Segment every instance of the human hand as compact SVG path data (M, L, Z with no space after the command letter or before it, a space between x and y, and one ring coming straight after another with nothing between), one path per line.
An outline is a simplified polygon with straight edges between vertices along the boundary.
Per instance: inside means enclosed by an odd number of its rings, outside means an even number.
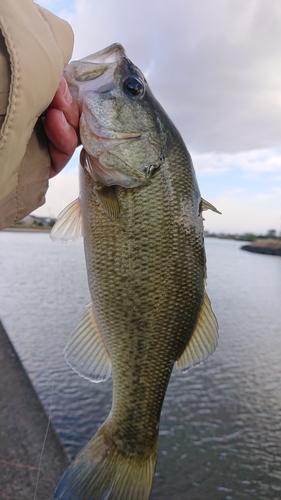
M63 169L70 159L80 142L78 126L79 126L79 110L77 101L71 96L65 79L62 77L55 95L46 112L43 123L48 140L48 144L51 160L51 167L49 177L51 178L58 174Z

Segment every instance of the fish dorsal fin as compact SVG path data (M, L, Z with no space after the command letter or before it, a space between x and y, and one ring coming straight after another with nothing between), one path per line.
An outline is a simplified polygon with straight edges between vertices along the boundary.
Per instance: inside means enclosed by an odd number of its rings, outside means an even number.
M211 210L219 214L221 214L212 204L202 198L201 199L201 209L202 213L204 211Z
M58 241L64 243L77 240L79 237L83 236L82 213L80 199L78 198L70 203L58 216L57 221L53 227L50 234L50 238L54 241Z
M98 199L104 211L110 220L113 221L117 219L120 214L120 208L118 200L114 186L106 186L94 189L94 192Z
M66 347L64 351L65 359L72 369L82 377L97 383L107 380L111 374L111 361L100 332L93 309L92 304L82 317L73 331L70 336Z
M196 325L195 329L189 342L180 358L177 360L176 365L177 369L184 372L190 368L199 364L206 360L215 350L218 342L218 326L216 318L212 310L210 301L206 292L205 291L202 305Z

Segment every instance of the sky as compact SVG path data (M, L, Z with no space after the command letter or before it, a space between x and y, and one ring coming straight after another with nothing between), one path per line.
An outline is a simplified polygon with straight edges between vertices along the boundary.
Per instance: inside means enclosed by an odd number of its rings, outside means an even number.
M218 208L223 215L205 211L205 229L212 232L239 233L251 232L264 234L272 228L281 233L281 0L144 0L137 2L126 0L37 0L39 4L68 21L72 26L75 37L73 59L79 59L95 52L115 42L120 42L124 47L128 56L144 73L153 92L179 130L191 154L202 196ZM46 204L34 213L44 216L57 216L58 212L78 195L78 166L79 156L77 151L65 170L51 181Z

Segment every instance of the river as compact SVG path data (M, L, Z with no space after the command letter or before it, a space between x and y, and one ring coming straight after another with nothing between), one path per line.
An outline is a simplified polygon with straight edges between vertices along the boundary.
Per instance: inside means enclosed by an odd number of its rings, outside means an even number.
M216 352L207 362L183 375L174 370L163 407L160 429L159 456L151 500L232 500L253 499L280 500L281 496L281 258L240 251L241 242L207 238L208 282L207 290L219 323L220 341ZM87 442L107 416L111 405L111 381L101 384L93 384L77 376L67 365L62 354L69 334L84 311L89 298L81 239L69 245L53 244L45 233L0 232L0 317L45 407L70 454L74 456Z

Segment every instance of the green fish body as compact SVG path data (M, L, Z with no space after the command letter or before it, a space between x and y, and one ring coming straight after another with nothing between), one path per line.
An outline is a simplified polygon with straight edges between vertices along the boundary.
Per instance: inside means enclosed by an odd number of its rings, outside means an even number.
M52 239L71 240L83 233L87 271L92 303L71 335L65 353L68 363L82 376L96 382L104 381L113 373L113 399L111 412L103 425L66 471L55 492L55 499L96 500L148 500L150 493L156 464L160 414L173 366L183 371L204 361L214 350L217 344L217 323L205 290L206 264L203 235L202 210L215 208L201 198L190 156L180 135L150 90L142 74L127 58L122 47L116 44L97 54L70 64L66 69L66 77L70 88L80 104L81 112L80 130L83 146L80 159L80 197L61 213L52 233Z

